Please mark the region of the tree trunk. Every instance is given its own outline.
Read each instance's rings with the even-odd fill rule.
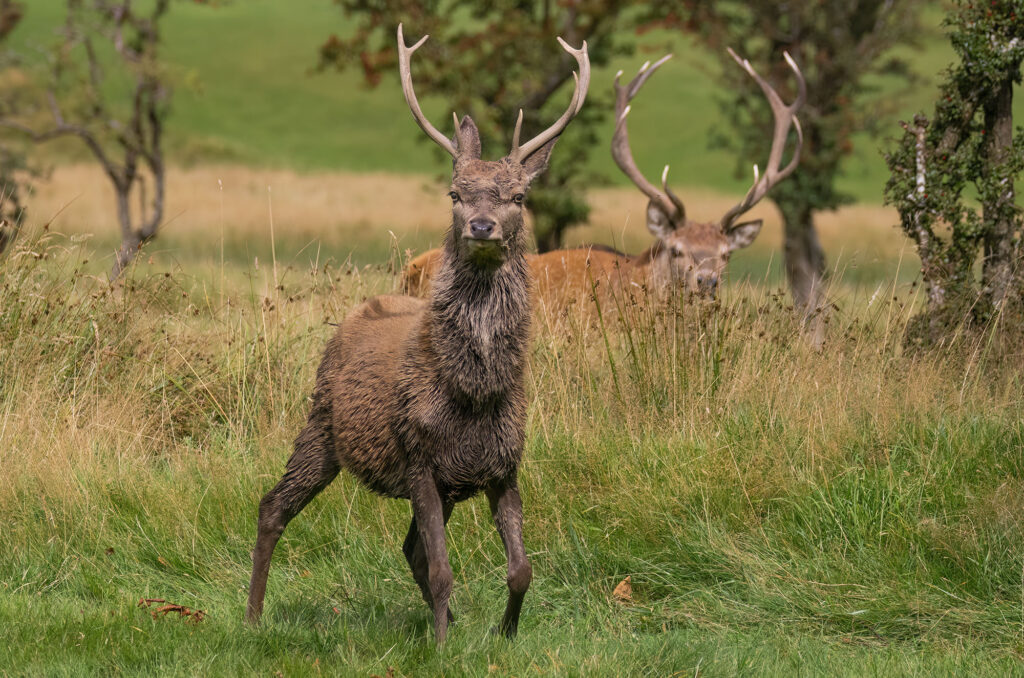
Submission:
[[[536,242],[538,253],[542,254],[554,250],[559,249],[561,245],[561,228],[553,227],[541,232],[536,232]]]
[[[146,208],[144,193],[140,211],[141,225],[133,229],[130,205],[131,184],[125,187],[115,182],[118,216],[122,237],[122,243],[116,255],[115,260],[110,276],[111,281],[116,280],[135,257],[143,245],[150,241],[155,235],[162,219],[165,189],[162,163],[157,162],[153,167],[153,174],[155,195],[151,208],[151,213],[147,219],[145,212]]]
[[[1015,188],[1012,176],[1006,176],[999,180],[1000,165],[1008,159],[1013,141],[1012,99],[1013,83],[1008,77],[999,85],[997,93],[985,106],[985,134],[984,151],[986,180],[1000,182],[992,187],[983,198],[984,250],[982,285],[985,302],[983,310],[994,313],[1000,310],[1015,287],[1014,278],[1019,274],[1017,256],[1018,245],[1015,230]]]
[[[5,219],[0,218],[0,255],[5,251],[9,244],[13,242],[16,232],[16,225],[10,223]]]
[[[780,200],[778,205],[782,214],[784,230],[784,255],[786,272],[795,310],[801,317],[810,336],[813,345],[820,347],[824,340],[824,329],[827,306],[824,293],[825,281],[825,256],[814,225],[813,209],[801,201]]]
[[[115,281],[134,258],[142,243],[136,232],[132,228],[131,214],[129,201],[130,195],[130,187],[115,186],[118,218],[122,237],[121,245],[116,254],[114,263],[110,275],[110,280]]]

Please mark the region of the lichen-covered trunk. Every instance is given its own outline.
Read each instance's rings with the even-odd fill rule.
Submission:
[[[784,257],[786,273],[794,304],[794,310],[801,315],[813,344],[819,347],[824,340],[824,329],[827,306],[825,296],[825,256],[814,225],[814,211],[808,204],[800,200],[779,199],[778,205],[782,214],[784,231]]]
[[[982,275],[983,312],[994,313],[1000,310],[1017,287],[1014,279],[1020,275],[1018,258],[1020,242],[1017,227],[1013,176],[1000,168],[1009,157],[1013,142],[1013,128],[1012,107],[1013,81],[1008,78],[999,83],[996,95],[985,108],[985,165],[986,185],[982,199],[984,230],[984,255]]]

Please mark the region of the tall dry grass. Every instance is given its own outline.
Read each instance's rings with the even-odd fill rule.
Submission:
[[[0,648],[0,664],[39,674],[182,671],[183,667],[221,674],[334,671],[484,673],[526,674],[542,664],[557,674],[575,669],[670,673],[706,660],[723,673],[782,660],[841,674],[881,656],[919,673],[941,666],[994,672],[1018,660],[1024,631],[1021,540],[1024,502],[1024,383],[1019,365],[1007,363],[984,340],[941,354],[905,355],[901,337],[914,308],[913,291],[892,280],[850,291],[829,319],[828,340],[819,352],[807,346],[783,292],[761,284],[730,283],[719,300],[620,298],[599,309],[584,291],[574,307],[537,313],[531,351],[528,444],[521,472],[528,543],[536,574],[517,645],[491,646],[484,631],[501,607],[503,555],[483,503],[461,504],[449,525],[460,624],[444,654],[430,653],[426,617],[399,549],[409,514],[404,504],[376,499],[342,477],[290,526],[274,563],[265,629],[256,633],[240,626],[257,500],[278,478],[306,412],[314,370],[332,326],[365,296],[393,288],[387,270],[334,260],[276,275],[271,260],[219,259],[211,235],[220,232],[218,192],[211,192],[207,227],[194,231],[212,252],[191,262],[157,261],[133,269],[117,287],[88,272],[95,243],[82,235],[28,234],[0,263],[0,516],[0,619],[14,639]],[[161,597],[208,611],[205,626],[171,626],[134,606],[139,597]],[[270,239],[263,181],[249,188],[251,228],[237,221],[239,237]],[[282,207],[274,188],[274,219],[279,233],[305,203]],[[610,592],[628,573],[634,585],[630,604],[615,602]]]

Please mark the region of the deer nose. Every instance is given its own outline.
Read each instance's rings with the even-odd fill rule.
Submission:
[[[719,281],[719,277],[716,273],[708,272],[698,272],[696,275],[696,280],[698,287],[705,291],[713,293],[716,289]]]
[[[482,239],[489,238],[493,233],[496,223],[493,219],[487,218],[476,218],[470,220],[470,232],[472,237]]]

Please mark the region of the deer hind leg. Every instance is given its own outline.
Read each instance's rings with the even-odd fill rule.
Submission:
[[[410,527],[403,545],[403,552],[409,565],[415,580],[421,591],[424,600],[433,611],[434,607],[429,585],[429,575],[427,559],[424,544],[420,538],[415,516],[411,520]],[[443,507],[445,526],[448,521],[454,507],[454,503],[445,503]],[[449,606],[447,617],[448,623],[454,622],[455,616]]]
[[[337,476],[340,468],[331,448],[329,430],[322,421],[317,421],[312,414],[310,420],[295,442],[295,450],[287,463],[284,476],[273,489],[264,496],[259,505],[258,534],[252,557],[253,565],[246,615],[247,621],[256,624],[261,617],[271,557],[278,541],[288,523],[320,492]]]
[[[513,478],[505,484],[488,489],[487,493],[494,522],[505,547],[508,564],[507,585],[510,592],[505,612],[498,631],[510,638],[516,636],[523,600],[532,579],[532,568],[526,555],[522,534],[522,505],[516,480]]]

